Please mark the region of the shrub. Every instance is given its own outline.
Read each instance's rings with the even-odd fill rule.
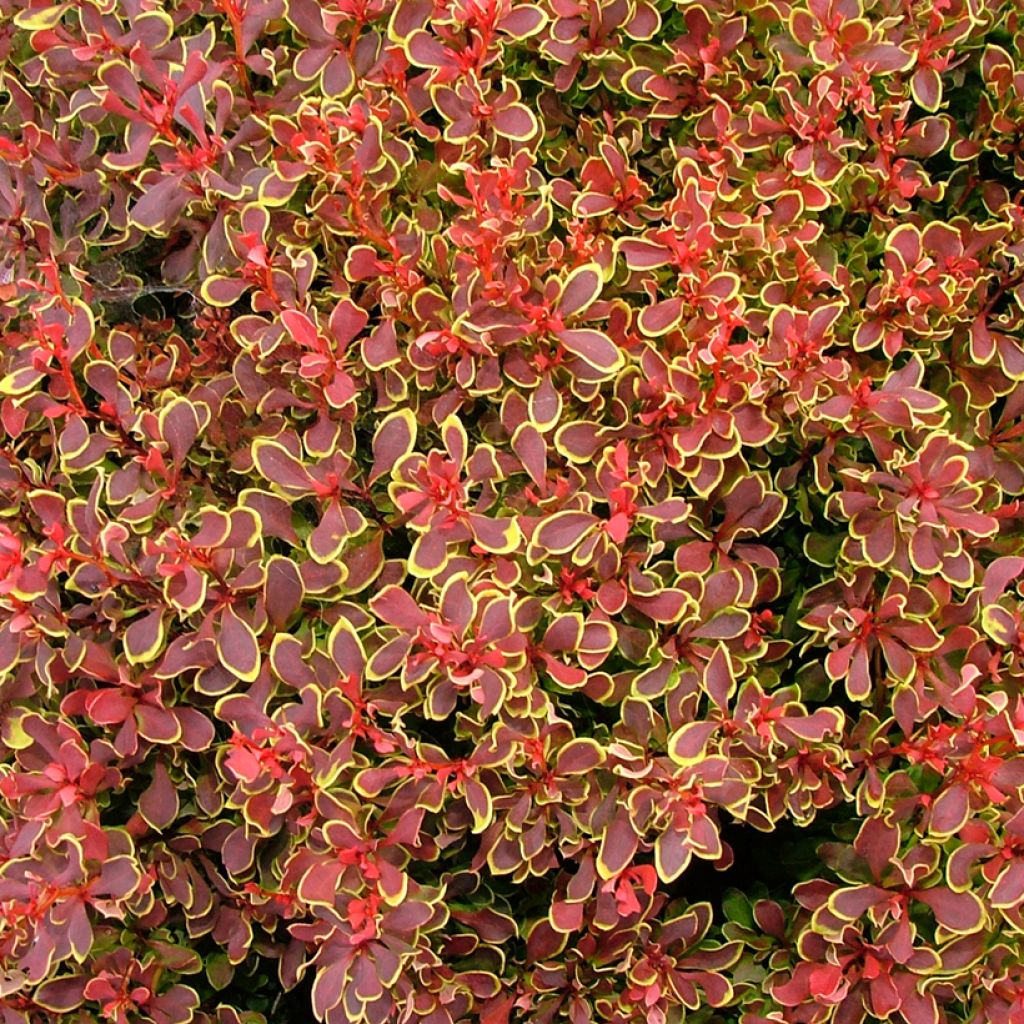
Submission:
[[[1024,511],[1024,32],[1020,5],[1000,0],[0,0],[0,1002],[3,1024],[276,1024],[281,1021],[454,1024],[825,1024],[1020,1024],[1024,1019]]]

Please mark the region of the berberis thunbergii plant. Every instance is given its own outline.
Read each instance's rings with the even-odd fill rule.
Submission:
[[[0,0],[0,1024],[812,1024],[1024,1024],[1024,5],[1006,0]]]

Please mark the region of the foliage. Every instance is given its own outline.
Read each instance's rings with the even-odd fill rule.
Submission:
[[[749,1024],[1022,1024],[1024,1008],[1024,30],[1019,2],[976,0],[0,0],[0,1007],[3,1024],[262,1024],[315,1017],[330,1024],[677,1024],[681,1019]]]

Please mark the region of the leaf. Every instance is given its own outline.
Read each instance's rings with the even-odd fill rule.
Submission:
[[[581,543],[584,537],[599,521],[596,516],[589,513],[572,511],[556,512],[542,521],[532,538],[532,545],[547,554],[559,555],[568,552]]]
[[[889,896],[888,891],[872,885],[861,885],[852,887],[836,889],[829,898],[827,906],[830,911],[845,921],[855,921],[862,917],[868,910],[887,900]]]
[[[525,141],[530,139],[538,133],[539,127],[537,120],[529,108],[520,103],[513,103],[503,109],[496,112],[490,122],[498,134],[515,141]]]
[[[319,336],[316,326],[307,314],[296,309],[284,309],[281,314],[281,319],[290,336],[301,347],[308,349],[315,350],[319,349]]]
[[[591,773],[603,764],[605,760],[605,751],[597,741],[589,738],[579,738],[571,741],[559,750],[555,763],[554,769],[555,775],[581,775]]]
[[[44,372],[30,366],[13,371],[0,378],[0,395],[18,396],[25,394],[34,389],[36,385],[47,376]]]
[[[655,865],[660,879],[666,884],[673,882],[685,871],[692,858],[692,850],[684,834],[673,829],[669,829],[657,838],[655,845]]]
[[[32,8],[18,11],[13,18],[13,22],[18,28],[33,32],[40,32],[53,29],[57,26],[65,13],[72,4],[66,3],[59,3],[51,6]]]
[[[472,814],[473,820],[472,833],[477,834],[484,832],[493,820],[493,805],[491,795],[486,786],[474,778],[470,777],[463,782],[463,789],[467,806]]]
[[[881,880],[888,871],[898,854],[900,842],[900,831],[898,826],[880,816],[869,818],[863,822],[854,841],[854,849],[858,855],[866,861],[874,880]]]
[[[161,744],[179,744],[183,738],[183,732],[178,716],[169,709],[141,702],[137,702],[134,708],[134,714],[139,736],[152,743]]]
[[[502,32],[517,40],[525,39],[538,33],[547,23],[548,17],[542,8],[532,4],[526,3],[516,5],[502,16],[498,24]]]
[[[133,224],[145,231],[156,233],[166,233],[167,226],[178,219],[195,197],[182,188],[181,180],[177,175],[168,174],[151,184],[146,184],[140,197],[131,208],[130,217]]]
[[[235,968],[226,953],[218,952],[206,957],[204,965],[207,977],[212,988],[216,991],[222,991],[230,985],[235,973]]]
[[[369,606],[371,611],[384,622],[404,630],[415,630],[425,621],[426,615],[407,591],[395,585],[391,585],[384,588],[370,599]]]
[[[380,370],[400,362],[401,356],[397,344],[395,328],[392,321],[388,320],[378,324],[367,337],[363,339],[361,345],[362,359],[370,370]]]
[[[942,102],[943,91],[941,77],[934,68],[927,66],[921,66],[916,70],[911,79],[911,89],[914,100],[917,104],[930,112],[938,110]]]
[[[175,466],[180,467],[184,462],[186,456],[199,435],[201,423],[198,411],[190,400],[183,398],[176,398],[160,411],[160,433],[167,443]]]
[[[562,396],[552,381],[550,374],[545,374],[537,387],[531,392],[528,403],[529,417],[532,425],[538,433],[547,431],[553,428],[558,422],[562,412],[563,404]]]
[[[140,813],[150,827],[157,831],[162,831],[169,827],[177,817],[179,812],[179,800],[177,791],[162,760],[158,760],[155,765],[152,781],[139,799],[138,807]]]
[[[214,307],[228,307],[234,305],[251,287],[243,280],[214,274],[204,279],[200,287],[200,294],[204,302]]]
[[[971,892],[955,892],[942,884],[930,889],[915,891],[916,898],[930,908],[938,923],[955,933],[964,934],[978,930],[985,922],[984,908],[978,896]]]
[[[654,269],[667,265],[671,258],[671,251],[665,245],[642,238],[617,238],[616,243],[616,251],[623,255],[627,264],[631,269],[642,270]]]
[[[476,542],[483,550],[496,554],[507,554],[516,550],[521,541],[521,534],[515,519],[510,518],[494,519],[473,513],[467,517]]]
[[[526,953],[529,962],[536,962],[550,959],[556,957],[567,945],[569,936],[553,929],[545,916],[536,922],[527,932]]]
[[[259,675],[261,660],[258,642],[252,627],[240,617],[229,604],[222,612],[220,619],[220,630],[217,637],[217,654],[222,665],[242,681],[253,682]]]
[[[639,838],[626,812],[620,809],[606,827],[603,833],[596,863],[599,876],[604,879],[614,878],[629,866],[635,856],[639,843]]]
[[[199,610],[205,602],[207,590],[207,579],[191,565],[187,565],[181,572],[167,578],[165,582],[165,592],[170,603],[184,614],[190,614]]]
[[[671,298],[656,303],[642,310],[638,318],[638,326],[643,333],[650,337],[658,337],[667,333],[677,327],[681,321],[682,315],[682,298]]]
[[[38,987],[33,994],[33,1001],[39,1006],[56,1014],[68,1014],[85,1001],[84,989],[89,977],[85,975],[76,974],[47,981]]]
[[[267,439],[258,439],[254,443],[252,453],[254,462],[261,475],[268,481],[294,497],[303,496],[314,492],[312,478],[305,466],[280,443]]]
[[[944,837],[956,834],[966,822],[970,811],[966,784],[954,783],[942,792],[933,802],[929,819],[929,831],[933,834]]]
[[[992,906],[996,908],[1010,908],[1018,906],[1024,898],[1024,859],[1018,856],[1010,860],[997,878],[990,891],[989,898]]]
[[[332,863],[317,862],[311,865],[299,881],[296,892],[300,899],[313,906],[333,907],[336,903],[340,885],[339,884],[346,869],[345,865],[339,861]]]
[[[452,461],[460,469],[465,465],[468,455],[469,441],[465,426],[457,416],[449,416],[441,425],[441,434],[444,445]]]
[[[307,539],[307,548],[312,558],[317,562],[322,564],[336,561],[349,540],[361,533],[367,524],[363,516],[353,506],[343,506],[340,501],[332,500],[327,506],[318,524]]]
[[[154,660],[162,650],[165,642],[165,629],[163,609],[157,609],[140,618],[132,621],[125,630],[123,641],[126,656],[130,664],[146,664]]]
[[[582,360],[605,376],[609,376],[622,367],[625,361],[622,353],[606,334],[596,330],[581,328],[557,331],[558,340],[565,349]]]
[[[264,600],[268,616],[276,629],[283,630],[289,620],[300,608],[305,594],[302,578],[299,568],[293,560],[281,555],[271,555],[266,564],[266,581],[264,587]]]
[[[409,572],[416,577],[423,579],[429,579],[446,566],[448,554],[447,543],[438,530],[429,529],[417,537],[410,552],[408,563]]]
[[[603,274],[599,265],[591,263],[576,268],[562,284],[557,308],[560,315],[569,317],[587,309],[598,299],[603,286]]]
[[[413,412],[406,408],[392,413],[383,419],[375,431],[372,443],[373,465],[367,481],[371,483],[383,476],[391,473],[396,464],[414,450],[417,436],[417,424]]]
[[[704,722],[699,722],[686,723],[674,732],[668,742],[668,752],[673,761],[682,765],[694,763],[702,759],[711,738],[720,726],[714,721]]]

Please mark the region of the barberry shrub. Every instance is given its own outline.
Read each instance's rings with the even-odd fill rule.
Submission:
[[[1005,0],[0,0],[0,1012],[8,1024],[655,1024],[1024,1024],[1024,8]]]

